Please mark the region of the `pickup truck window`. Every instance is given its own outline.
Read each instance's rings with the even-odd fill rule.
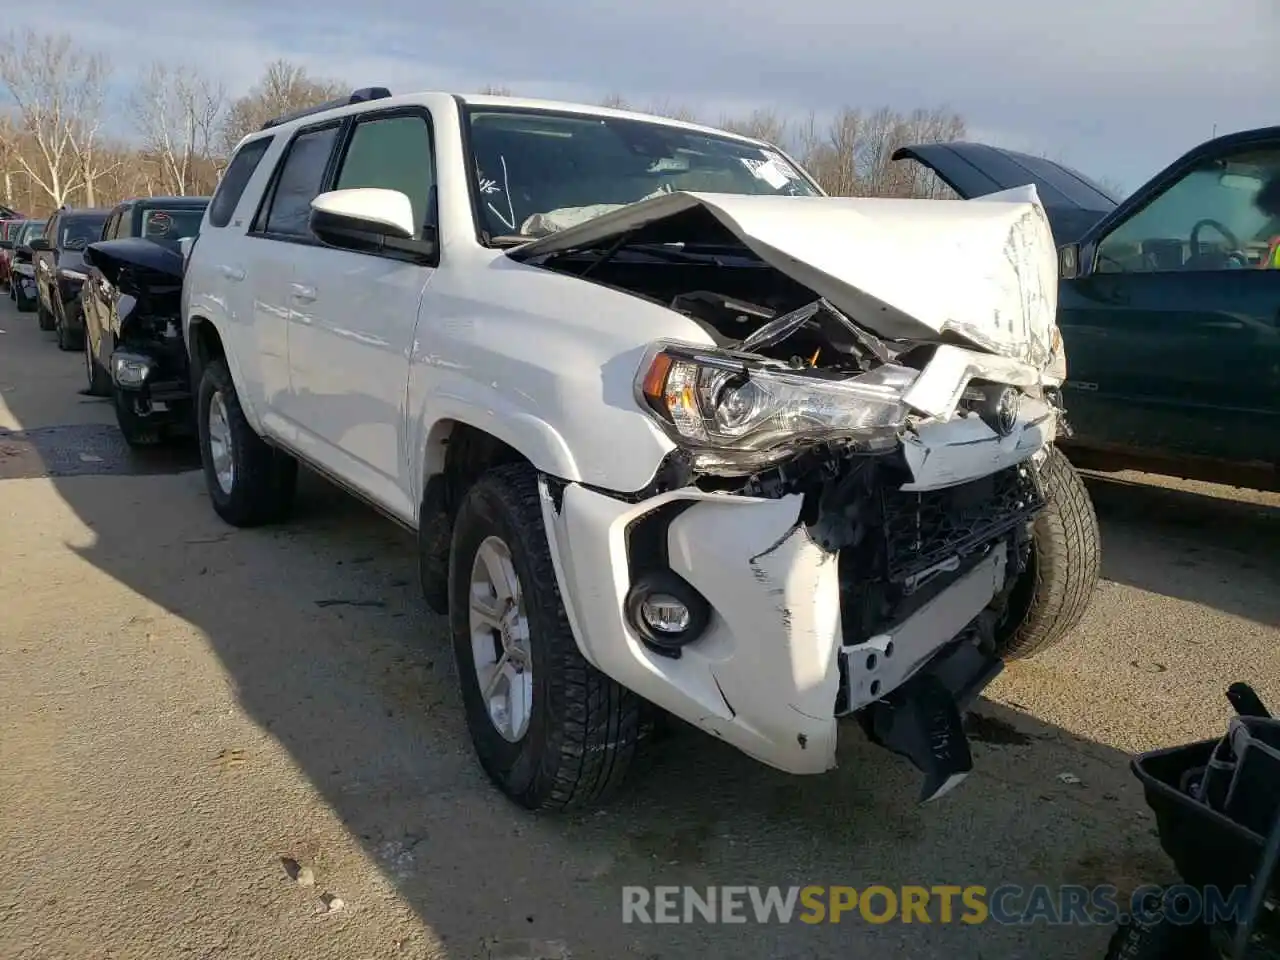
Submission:
[[[1254,147],[1234,156],[1220,159],[1191,170],[1108,235],[1099,243],[1097,269],[1101,273],[1142,273],[1184,271],[1218,271],[1262,267],[1273,241],[1280,239],[1280,218],[1262,202],[1265,186],[1280,176],[1280,148],[1258,149]]]
[[[263,232],[285,237],[312,238],[309,226],[310,203],[321,191],[326,170],[340,127],[336,124],[327,127],[301,132],[291,143],[281,163],[263,225]]]
[[[431,131],[427,119],[421,114],[378,117],[357,122],[340,167],[335,189],[370,187],[401,191],[409,197],[418,227],[416,238],[421,239],[423,226],[426,222],[429,195],[435,180]]]
[[[820,195],[816,186],[777,151],[727,136],[715,135],[668,124],[607,116],[542,110],[472,106],[464,109],[464,123],[471,154],[467,165],[482,227],[490,236],[541,236],[583,219],[656,194],[685,190],[722,193],[806,196]]]
[[[222,228],[229,224],[245,188],[274,138],[264,137],[244,145],[232,159],[219,184],[211,201],[209,221],[211,226]]]
[[[63,249],[83,249],[86,245],[103,239],[106,215],[96,216],[75,216],[64,218],[60,224],[58,246]]]
[[[203,215],[203,209],[198,207],[177,209],[155,207],[144,209],[141,214],[140,235],[145,238],[159,240],[176,240],[197,235]]]

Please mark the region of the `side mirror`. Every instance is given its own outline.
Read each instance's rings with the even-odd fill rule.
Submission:
[[[32,252],[47,252],[51,250],[51,246],[47,239],[43,237],[37,237],[30,240],[27,245]]]
[[[434,256],[435,244],[431,239],[415,240],[417,226],[411,201],[403,192],[378,188],[353,188],[324,193],[311,200],[310,228],[319,239],[334,246],[373,251],[392,249],[429,256]]]
[[[1058,249],[1059,273],[1060,279],[1065,280],[1076,279],[1080,274],[1080,266],[1079,262],[1080,248],[1079,243],[1068,243]]]

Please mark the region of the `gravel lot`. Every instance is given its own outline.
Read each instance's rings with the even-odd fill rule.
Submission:
[[[928,809],[911,805],[919,782],[905,763],[868,746],[854,727],[842,739],[840,770],[821,778],[793,779],[767,769],[692,731],[679,733],[627,794],[604,812],[567,819],[537,819],[511,807],[486,783],[469,750],[443,628],[418,599],[413,543],[403,532],[315,478],[305,476],[297,519],[286,528],[234,532],[213,516],[189,448],[136,460],[120,449],[109,404],[76,394],[83,383],[80,355],[64,353],[6,298],[0,300],[0,912],[0,956],[18,958],[601,958],[1072,958],[1101,957],[1108,929],[901,924],[623,926],[620,905],[623,884],[887,884],[1116,883],[1166,879],[1168,871],[1126,754],[1220,733],[1229,715],[1224,686],[1245,678],[1280,705],[1280,497],[1137,476],[1094,477],[1090,482],[1104,529],[1104,580],[1089,617],[1068,646],[1000,677],[975,722],[977,773],[958,791]]]

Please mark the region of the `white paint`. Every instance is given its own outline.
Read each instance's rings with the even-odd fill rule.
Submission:
[[[415,237],[417,226],[409,197],[400,191],[376,188],[349,188],[322,193],[309,203],[313,213],[323,213],[345,218],[366,226],[369,230],[403,238]]]

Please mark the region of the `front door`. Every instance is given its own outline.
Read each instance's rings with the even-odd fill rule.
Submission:
[[[293,415],[317,446],[311,453],[322,464],[331,463],[381,503],[391,505],[405,518],[413,518],[407,433],[406,389],[422,295],[434,269],[389,252],[379,253],[315,246],[300,249],[290,279],[289,352]],[[409,196],[419,228],[418,239],[433,216],[428,207],[435,179],[429,114],[418,108],[361,114],[352,126],[333,173],[332,189],[377,188],[398,190]]]
[[[1275,263],[1275,245],[1280,242],[1280,206],[1272,195],[1280,188],[1280,145],[1254,143],[1201,160],[1096,240],[1090,272],[1061,286],[1060,322],[1068,349],[1069,380],[1065,397],[1070,421],[1086,443],[1175,456],[1206,456],[1240,462],[1280,463],[1280,266]]]

